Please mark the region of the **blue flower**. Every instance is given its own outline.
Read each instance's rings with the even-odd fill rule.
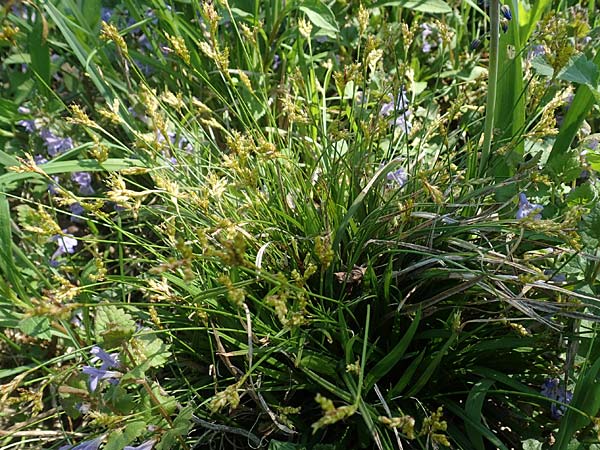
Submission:
[[[150,440],[143,443],[138,446],[125,446],[123,450],[151,450],[156,442],[154,439]]]
[[[89,376],[89,387],[91,392],[94,392],[97,388],[99,381],[106,379],[111,383],[114,384],[118,383],[118,379],[123,375],[120,372],[103,369],[99,369],[91,366],[84,366],[81,372]]]
[[[102,7],[101,10],[101,20],[105,22],[109,22],[113,14],[113,10],[110,8],[106,7]]]
[[[76,203],[72,203],[69,207],[71,214],[70,220],[74,223],[82,223],[85,221],[81,218],[83,217],[85,213],[85,209],[84,208],[79,202],[74,202]]]
[[[527,59],[530,60],[536,57],[540,56],[544,56],[546,53],[546,47],[542,44],[538,44],[540,45],[533,45],[529,51],[527,55]]]
[[[58,246],[57,250],[53,254],[51,258],[51,263],[54,267],[57,265],[56,258],[60,257],[66,253],[73,254],[78,243],[78,241],[71,234],[67,234],[65,229],[63,231],[64,235],[56,235],[51,238],[51,241],[56,241]]]
[[[98,360],[102,361],[100,369],[104,370],[112,368],[117,368],[120,366],[119,357],[118,359],[119,354],[117,353],[110,354],[105,351],[99,346],[93,346],[89,352]]]
[[[17,122],[17,125],[19,125],[25,129],[28,133],[33,133],[36,129],[36,125],[34,120],[32,119],[29,119],[25,120],[21,120]]]
[[[79,185],[79,190],[80,194],[85,195],[90,195],[94,193],[94,189],[91,185],[92,179],[90,172],[73,172],[70,179]]]
[[[509,6],[507,5],[502,5],[500,9],[500,11],[504,18],[509,21],[512,20],[512,14]]]
[[[389,172],[386,176],[387,180],[390,181],[395,182],[398,186],[400,188],[404,186],[408,179],[408,175],[404,169],[403,168],[399,168],[395,171]]]
[[[517,220],[523,219],[531,216],[535,220],[540,220],[542,216],[540,214],[544,207],[538,204],[534,204],[530,203],[524,193],[519,193],[519,207],[516,216]]]
[[[61,138],[55,135],[47,129],[41,129],[40,136],[44,142],[45,145],[50,156],[56,156],[56,155],[73,148],[73,143],[71,138]]]
[[[275,54],[273,58],[272,66],[271,67],[273,71],[276,71],[279,66],[281,62],[281,59],[279,55],[277,54]]]
[[[390,123],[396,127],[401,129],[401,131],[407,134],[412,130],[412,125],[409,119],[411,113],[409,109],[409,104],[406,92],[403,88],[395,102],[391,101],[383,104],[379,112],[380,116],[386,117],[394,115],[394,117],[391,117]]]
[[[58,450],[98,450],[98,449],[104,438],[104,436],[101,436],[96,439],[85,441],[75,446],[69,445],[61,446]]]
[[[560,380],[557,378],[549,378],[542,384],[541,394],[546,397],[557,402],[569,404],[571,401],[573,396],[571,392],[567,391],[564,387],[560,388]],[[550,409],[552,419],[557,420],[563,416],[566,410],[566,406],[558,404],[553,402]]]
[[[431,43],[428,42],[428,37],[433,34],[433,30],[432,30],[430,25],[426,23],[425,23],[421,25],[422,32],[421,30],[421,37],[423,41],[422,51],[425,53],[429,53],[430,52],[432,48]]]
[[[48,161],[43,155],[39,155],[39,154],[34,156],[34,160],[36,164],[37,165],[41,165],[47,163]]]

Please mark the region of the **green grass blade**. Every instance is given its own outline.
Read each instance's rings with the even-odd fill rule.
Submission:
[[[465,405],[465,412],[472,422],[479,424],[481,421],[482,409],[486,394],[490,387],[494,382],[493,380],[485,379],[475,384],[468,396]],[[484,437],[479,428],[472,426],[470,422],[465,422],[465,427],[469,438],[473,446],[474,450],[484,450],[485,448],[483,439]]]
[[[409,328],[401,339],[369,372],[366,377],[365,384],[365,391],[367,392],[383,377],[390,372],[393,368],[397,366],[400,360],[404,355],[414,336],[419,324],[421,316],[421,311],[419,310]]]

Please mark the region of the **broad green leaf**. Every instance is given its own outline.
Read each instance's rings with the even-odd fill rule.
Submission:
[[[169,346],[151,332],[150,334],[137,336],[131,340],[131,344],[136,350],[136,356],[134,361],[135,367],[122,378],[123,382],[143,378],[146,371],[152,368],[163,366],[168,360],[171,354],[169,351]]]
[[[156,445],[155,450],[168,450],[175,447],[179,439],[185,438],[192,426],[191,420],[193,413],[193,407],[184,407],[179,413],[173,422],[173,427],[163,434],[160,442]]]
[[[135,322],[130,315],[123,310],[112,305],[101,305],[96,308],[95,317],[95,335],[97,343],[107,348],[112,348],[120,346],[123,341],[127,340],[134,334],[136,327]]]
[[[534,57],[531,61],[531,65],[534,70],[540,75],[546,77],[552,77],[554,72],[553,66],[549,65],[543,56],[538,55]]]
[[[550,155],[548,159],[549,162],[558,157],[569,149],[582,124],[595,102],[595,98],[591,89],[586,85],[579,86],[568,110],[564,117]],[[600,52],[597,53],[593,61],[595,65],[600,65]]]
[[[586,249],[592,253],[596,253],[600,247],[600,203],[596,203],[590,212],[585,216],[582,219],[579,226],[579,232],[583,244]]]
[[[381,0],[374,3],[371,7],[392,6],[396,6],[426,13],[449,13],[453,11],[446,2],[441,0]]]
[[[339,32],[335,17],[331,10],[324,2],[316,1],[306,1],[301,3],[300,10],[305,13],[312,24],[327,32],[335,33]]]
[[[598,67],[594,62],[587,59],[585,55],[581,54],[574,58],[571,58],[566,67],[558,74],[557,78],[566,81],[587,85],[594,88],[597,84],[598,78]]]
[[[146,426],[145,422],[141,421],[135,421],[127,425],[123,431],[118,430],[111,433],[106,444],[103,448],[103,450],[122,450],[126,446],[134,441],[144,430]]]
[[[19,322],[19,329],[24,333],[29,336],[40,339],[47,340],[51,339],[52,335],[52,329],[50,325],[50,321],[48,317],[32,316],[34,317],[27,317],[23,319]]]
[[[543,447],[543,443],[534,439],[528,439],[522,443],[523,447],[523,450],[542,450]]]

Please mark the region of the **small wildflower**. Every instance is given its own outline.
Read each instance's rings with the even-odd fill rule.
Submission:
[[[90,195],[95,192],[91,184],[92,180],[90,172],[73,172],[71,176],[71,180],[75,182],[75,183],[79,185],[79,193],[83,195]]]
[[[151,450],[156,442],[155,440],[149,440],[137,446],[125,446],[123,450]]]
[[[94,367],[88,366],[84,366],[81,372],[89,376],[89,387],[91,392],[94,392],[97,388],[99,381],[105,379],[114,384],[118,383],[118,378],[122,375],[120,372],[108,370],[99,369]]]
[[[569,404],[571,401],[573,396],[571,392],[567,391],[565,387],[560,388],[560,380],[557,378],[548,378],[543,384],[540,393],[546,397],[557,402]],[[553,402],[550,409],[552,419],[557,420],[563,416],[566,409],[566,405],[560,405],[554,402]]]
[[[507,5],[502,5],[500,9],[500,11],[504,18],[509,21],[512,20],[512,14],[509,6]]]
[[[384,117],[391,117],[390,124],[400,129],[403,133],[409,134],[412,128],[412,124],[409,118],[411,112],[408,108],[409,104],[405,89],[403,89],[399,94],[395,102],[392,101],[382,104],[379,114]]]
[[[63,230],[64,235],[56,235],[51,238],[52,241],[56,241],[58,245],[57,250],[53,254],[51,260],[55,261],[57,257],[61,256],[66,253],[73,254],[78,243],[78,241],[70,234],[65,234],[66,230]]]
[[[519,193],[519,207],[516,215],[516,219],[520,220],[530,216],[535,220],[540,220],[542,216],[540,214],[544,207],[538,204],[534,204],[530,203],[524,193]]]
[[[542,44],[538,45],[536,45],[532,46],[527,55],[527,60],[531,60],[536,57],[540,56],[544,56],[546,53],[546,47]]]
[[[76,223],[83,223],[82,217],[85,213],[85,209],[79,202],[75,202],[68,206],[71,213],[70,221]]]
[[[36,127],[35,120],[31,119],[26,119],[28,120],[21,120],[17,122],[17,126],[18,125],[22,127],[29,133],[33,133],[36,129]]]
[[[500,21],[500,25],[502,29],[503,33],[505,33],[508,31],[509,25],[509,21],[505,19],[503,19]]]
[[[428,39],[433,33],[433,31],[430,24],[425,23],[421,25],[421,37],[423,42],[422,51],[423,53],[427,53],[431,52],[432,48],[432,46]]]
[[[46,163],[49,161],[42,155],[35,155],[34,157],[34,161],[36,165],[41,165]]]
[[[98,346],[93,346],[89,352],[95,357],[93,358],[102,361],[100,369],[104,370],[112,368],[117,368],[120,366],[119,357],[118,359],[119,354],[117,353],[109,354]]]
[[[82,414],[86,414],[90,411],[91,407],[92,406],[88,403],[84,403],[86,402],[82,403],[78,403],[76,406],[76,409]]]
[[[92,440],[85,441],[75,446],[72,445],[68,445],[60,447],[59,450],[97,450],[104,439],[104,436],[102,436]]]
[[[106,7],[102,7],[101,10],[101,20],[105,22],[109,22],[113,14],[113,10],[110,8]]]
[[[53,157],[59,154],[69,150],[73,148],[73,143],[71,137],[65,138],[61,138],[53,134],[50,130],[46,129],[41,129],[40,135],[47,149],[49,155]]]
[[[478,39],[473,40],[470,45],[471,50],[476,50],[480,46],[482,42],[480,38],[476,38]]]
[[[387,180],[393,182],[397,184],[399,188],[403,187],[405,183],[406,183],[408,179],[408,175],[404,169],[403,168],[399,168],[395,171],[389,172],[386,176]]]
[[[273,61],[271,67],[273,71],[276,71],[278,68],[281,62],[281,59],[279,55],[277,54],[275,54],[273,58]]]

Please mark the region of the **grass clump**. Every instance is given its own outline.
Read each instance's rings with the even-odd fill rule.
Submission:
[[[0,415],[2,445],[12,448],[168,449],[211,448],[541,448],[591,444],[597,441],[597,299],[599,222],[596,136],[589,132],[599,119],[588,94],[597,90],[597,57],[593,15],[564,1],[550,14],[550,2],[534,2],[527,11],[495,3],[489,24],[482,9],[471,3],[424,2],[416,5],[303,2],[91,2],[64,1],[14,4],[3,15],[2,129],[0,227],[4,245],[0,257],[2,349]],[[547,36],[557,26],[573,37],[559,49]],[[472,41],[490,34],[493,45],[474,51]],[[567,28],[568,18],[577,17],[579,26]],[[557,55],[570,54],[558,67]]]

